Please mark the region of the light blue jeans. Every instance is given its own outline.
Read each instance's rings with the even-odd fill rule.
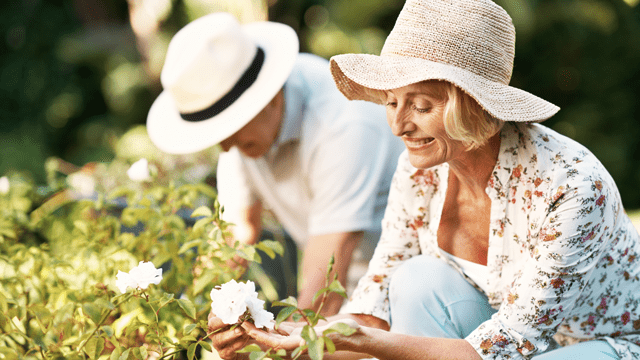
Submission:
[[[496,312],[489,304],[486,296],[472,286],[454,269],[443,261],[432,256],[420,255],[405,261],[397,270],[392,277],[389,290],[391,327],[392,332],[421,336],[448,338],[464,338]],[[589,341],[548,351],[533,358],[535,360],[557,360],[561,359],[590,360],[620,360],[612,347],[605,341]]]

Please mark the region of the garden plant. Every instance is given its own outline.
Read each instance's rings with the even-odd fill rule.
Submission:
[[[49,188],[38,188],[27,178],[16,174],[0,177],[0,359],[194,359],[202,349],[211,350],[207,317],[212,308],[231,298],[223,296],[212,302],[218,292],[235,284],[246,289],[248,307],[237,310],[236,322],[252,319],[257,326],[265,326],[273,316],[261,308],[264,303],[253,290],[253,283],[238,283],[247,269],[237,259],[260,263],[259,249],[272,258],[283,251],[280,242],[269,240],[250,246],[234,241],[227,223],[221,219],[223,209],[217,202],[215,189],[201,182],[193,184],[154,183],[156,169],[143,159],[129,167],[127,181],[105,193],[78,193],[79,186],[69,186],[72,181],[60,178],[54,166],[49,169]],[[277,324],[288,318],[305,321],[303,336],[307,343],[293,354],[297,357],[306,352],[313,359],[321,359],[324,350],[333,351],[331,340],[326,335],[333,330],[348,333],[351,329],[338,327],[318,335],[311,329],[322,317],[311,310],[298,308],[294,298],[277,303],[283,307],[276,319]],[[327,286],[316,295],[324,297],[330,290],[344,295],[344,289],[332,274],[330,265],[327,272]],[[251,359],[281,358],[285,353],[248,346]]]

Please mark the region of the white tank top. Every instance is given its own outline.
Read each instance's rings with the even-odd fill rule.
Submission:
[[[488,293],[487,286],[488,279],[489,275],[488,267],[485,265],[478,264],[455,256],[450,254],[443,250],[440,251],[446,255],[449,259],[457,264],[461,268],[465,275],[475,282],[485,293]]]

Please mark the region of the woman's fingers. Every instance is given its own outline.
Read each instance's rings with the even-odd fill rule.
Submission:
[[[285,336],[291,334],[296,328],[296,327],[289,324],[283,322],[275,329],[274,330],[278,333]]]
[[[245,322],[241,325],[245,330],[247,334],[259,343],[274,349],[283,349],[289,351],[291,351],[300,346],[304,345],[304,340],[299,336],[294,335],[286,336],[274,333],[267,332],[256,328],[251,322]]]

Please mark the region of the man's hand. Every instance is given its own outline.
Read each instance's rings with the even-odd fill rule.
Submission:
[[[228,324],[224,324],[221,319],[216,316],[212,313],[209,313],[208,322],[209,332],[219,330],[210,336],[212,343],[212,345],[216,350],[221,358],[227,360],[248,359],[248,354],[239,354],[235,352],[245,347],[251,339],[246,333],[243,328],[239,326],[233,329]]]

